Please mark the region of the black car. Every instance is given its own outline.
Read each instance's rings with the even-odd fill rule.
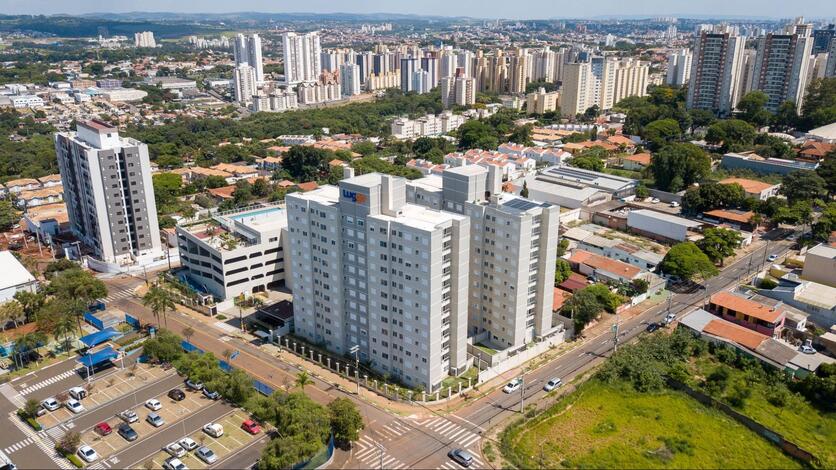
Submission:
[[[203,395],[207,398],[211,399],[212,400],[217,400],[220,398],[220,394],[218,392],[209,390],[208,388],[204,388],[203,391]]]
[[[659,329],[660,327],[658,323],[654,322],[649,324],[648,325],[646,329],[647,332],[651,333]]]
[[[121,436],[128,441],[134,441],[138,438],[138,434],[128,423],[123,423],[118,426],[117,433]]]
[[[168,392],[168,397],[172,399],[172,400],[179,401],[183,400],[185,398],[185,394],[182,390],[178,389],[173,389]]]

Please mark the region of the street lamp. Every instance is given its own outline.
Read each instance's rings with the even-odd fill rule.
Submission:
[[[360,393],[359,370],[359,345],[354,345],[349,349],[349,353],[354,354],[355,356],[355,372],[357,388],[357,394],[359,397]]]

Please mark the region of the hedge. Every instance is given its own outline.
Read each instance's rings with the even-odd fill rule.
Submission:
[[[83,468],[84,464],[79,457],[74,454],[65,454],[65,457],[78,468]]]
[[[40,431],[44,428],[38,423],[36,419],[30,417],[26,419],[26,422],[36,431]]]

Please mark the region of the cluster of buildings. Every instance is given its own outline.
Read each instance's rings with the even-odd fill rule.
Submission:
[[[468,119],[465,115],[455,114],[450,111],[445,111],[437,115],[427,115],[414,119],[402,117],[394,119],[390,125],[391,133],[394,138],[401,139],[414,139],[420,137],[431,137],[444,135],[457,129]]]

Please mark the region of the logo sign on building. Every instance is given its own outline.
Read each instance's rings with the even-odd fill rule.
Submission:
[[[342,196],[347,199],[351,200],[352,202],[359,203],[365,203],[367,200],[367,196],[361,193],[356,192],[343,189],[342,192]]]

